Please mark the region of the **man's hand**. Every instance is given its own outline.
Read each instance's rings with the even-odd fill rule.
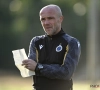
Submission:
[[[22,65],[25,65],[25,68],[30,69],[28,70],[34,71],[36,67],[37,64],[34,60],[30,59],[25,59],[27,60],[23,60]]]

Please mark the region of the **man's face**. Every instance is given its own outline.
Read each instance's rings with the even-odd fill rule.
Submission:
[[[56,11],[52,9],[44,9],[46,10],[42,10],[40,14],[40,20],[43,28],[45,32],[49,35],[54,35],[60,31],[61,27],[62,17],[58,16]]]

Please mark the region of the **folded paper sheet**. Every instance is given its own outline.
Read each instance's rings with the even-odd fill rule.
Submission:
[[[22,61],[26,59],[28,59],[28,58],[25,52],[25,51],[24,47],[23,49],[14,50],[12,51],[14,60],[16,66],[20,71],[22,77],[28,77],[36,74],[35,73],[34,71],[31,71],[27,69],[23,66],[22,65]]]

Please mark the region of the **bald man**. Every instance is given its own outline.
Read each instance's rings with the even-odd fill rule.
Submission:
[[[72,80],[73,73],[74,73],[79,60],[80,54],[80,45],[79,41],[75,38],[69,35],[64,32],[61,26],[63,19],[62,13],[60,7],[56,5],[50,4],[52,5],[48,5],[42,8],[39,13],[41,23],[43,28],[45,32],[45,35],[37,36],[33,37],[33,38],[30,43],[29,49],[28,60],[24,60],[22,64],[26,66],[24,67],[32,71],[35,71],[35,75],[33,77],[33,82],[34,82],[33,86],[34,90],[72,90],[73,83]]]

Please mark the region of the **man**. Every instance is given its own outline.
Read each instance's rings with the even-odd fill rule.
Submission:
[[[72,77],[78,63],[78,62],[80,55],[80,45],[79,41],[75,38],[70,36],[71,35],[65,34],[65,33],[61,27],[61,26],[63,19],[62,13],[60,8],[59,7],[59,6],[51,4],[46,6],[41,9],[39,14],[40,16],[40,20],[43,28],[46,34],[45,35],[37,36],[32,39],[30,43],[28,59],[23,61],[23,66],[24,64],[26,68],[32,71],[35,71],[35,75],[33,76],[33,80],[34,84],[33,85],[35,90],[72,90],[73,83],[72,82]]]

